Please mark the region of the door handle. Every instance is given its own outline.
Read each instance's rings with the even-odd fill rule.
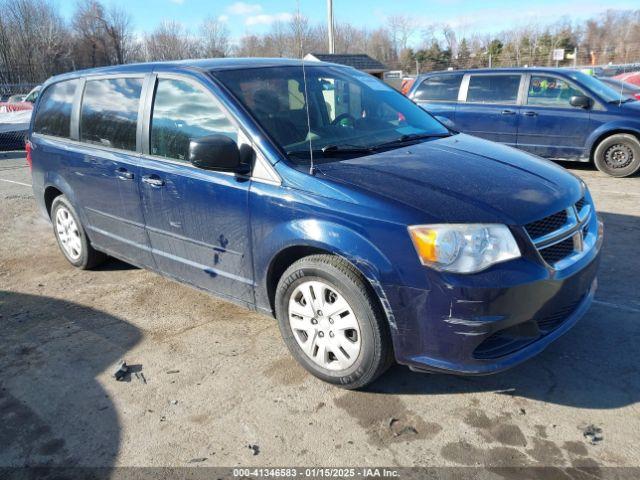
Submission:
[[[120,167],[122,168],[117,168],[115,171],[117,177],[123,180],[130,180],[134,178],[134,173],[130,172],[124,168]]]
[[[159,187],[164,186],[165,183],[163,179],[162,179],[156,175],[146,175],[142,177],[142,181],[145,183],[150,185],[154,187]]]
[[[523,115],[533,117],[538,115],[537,112],[531,111],[525,111],[523,114]]]
[[[501,114],[504,115],[511,115],[515,114],[515,111],[513,110],[502,110]]]

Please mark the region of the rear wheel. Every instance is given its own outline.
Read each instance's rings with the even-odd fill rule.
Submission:
[[[597,168],[604,173],[614,177],[626,177],[632,175],[640,169],[640,141],[634,136],[630,134],[616,134],[606,138],[602,141],[598,145],[594,153],[594,161]]]
[[[276,293],[276,313],[283,338],[292,354],[303,367],[320,379],[349,389],[360,388],[372,382],[387,369],[392,360],[392,350],[386,320],[373,293],[358,270],[345,260],[331,255],[314,255],[301,259],[290,266],[280,279]]]
[[[71,204],[64,195],[60,195],[53,200],[51,208],[51,217],[56,238],[60,249],[68,261],[73,265],[81,269],[90,269],[104,262],[107,257],[105,254],[94,249],[89,242],[78,216]]]

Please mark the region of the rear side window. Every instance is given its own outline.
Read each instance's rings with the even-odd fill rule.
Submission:
[[[114,148],[136,151],[136,136],[138,111],[143,81],[143,78],[112,78],[114,79],[90,80],[86,82],[83,97],[80,118],[80,141]]]
[[[413,94],[414,100],[431,101],[457,101],[460,86],[463,76],[461,73],[454,75],[441,75],[429,77],[422,82]]]
[[[521,77],[518,73],[513,75],[472,75],[470,78],[466,102],[483,103],[516,104]]]
[[[46,89],[42,95],[35,118],[34,127],[34,131],[37,133],[66,138],[70,138],[70,125],[72,106],[78,80],[70,80],[53,84]]]
[[[216,134],[223,134],[237,141],[237,129],[226,115],[212,95],[189,82],[178,80],[160,78],[157,85],[152,115],[150,139],[150,154],[178,160],[186,161],[190,140]]]

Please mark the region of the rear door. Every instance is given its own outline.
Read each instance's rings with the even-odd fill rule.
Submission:
[[[223,134],[241,143],[246,142],[237,125],[210,90],[194,78],[179,75],[159,74],[147,100],[144,134],[145,143],[141,172],[141,195],[146,227],[157,268],[167,275],[207,290],[248,303],[253,303],[253,277],[250,241],[248,198],[250,182],[248,177],[222,172],[199,169],[188,162],[188,147],[191,139],[214,134]]]
[[[458,129],[465,133],[514,146],[516,146],[519,114],[519,100],[522,96],[523,81],[523,75],[519,73],[479,73],[465,75],[461,86],[460,99],[456,109],[455,124]]]
[[[544,157],[558,159],[578,159],[584,156],[586,139],[589,133],[590,115],[590,110],[571,106],[570,98],[575,95],[586,95],[576,84],[561,77],[547,74],[529,74],[525,101],[520,113],[520,122],[518,131],[517,146],[522,149]]]
[[[456,109],[460,86],[464,75],[463,73],[454,73],[452,74],[436,74],[423,79],[412,93],[411,98],[419,105],[434,116],[440,116],[448,119],[455,123],[455,119]]]
[[[139,171],[138,119],[141,115],[141,94],[145,79],[144,75],[127,76],[88,78],[80,88],[81,102],[77,102],[76,125],[72,125],[72,131],[77,127],[79,142],[67,152],[72,166],[68,179],[78,197],[80,205],[87,220],[87,228],[92,241],[98,248],[116,256],[140,265],[154,267],[144,226],[138,185]]]

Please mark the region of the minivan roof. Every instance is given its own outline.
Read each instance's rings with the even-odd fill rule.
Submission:
[[[215,71],[254,68],[294,66],[299,66],[303,64],[302,60],[279,58],[212,58],[208,59],[193,59],[174,61],[150,62],[118,65],[79,70],[52,77],[55,81],[92,75],[144,73],[155,71],[169,71],[179,69],[192,69],[203,71]],[[328,65],[349,68],[341,65],[326,62],[306,61],[305,65]]]
[[[421,74],[421,76],[428,76],[436,74],[455,74],[478,73],[523,73],[532,72],[543,73],[566,74],[577,71],[577,69],[546,67],[502,67],[498,68],[465,69],[455,70],[444,70],[428,72]]]

